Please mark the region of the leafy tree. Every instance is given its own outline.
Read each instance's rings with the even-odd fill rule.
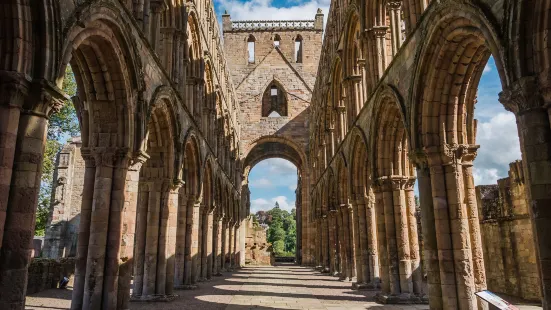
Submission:
[[[284,253],[284,241],[280,240],[278,240],[273,243],[272,244],[273,250],[276,255],[280,255]]]
[[[44,236],[49,211],[56,157],[66,139],[71,136],[79,135],[80,131],[79,125],[75,109],[71,101],[67,100],[61,110],[50,117],[42,169],[41,187],[39,193],[35,230],[35,235]],[[73,72],[70,66],[67,66],[63,87],[63,91],[71,97],[76,95],[77,87]]]

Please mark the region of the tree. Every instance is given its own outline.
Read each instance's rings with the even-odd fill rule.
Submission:
[[[278,202],[276,202],[273,209],[265,212],[263,210],[256,213],[266,217],[266,222],[269,226],[267,233],[268,242],[272,243],[275,254],[279,256],[282,255],[294,255],[296,248],[296,211],[294,208],[291,212],[281,209]]]
[[[40,189],[36,216],[35,235],[44,236],[49,211],[56,157],[67,137],[79,135],[80,131],[78,120],[74,106],[70,100],[67,100],[61,110],[50,117],[42,169],[41,185]],[[63,91],[71,97],[76,95],[77,86],[71,66],[67,66],[64,79]]]

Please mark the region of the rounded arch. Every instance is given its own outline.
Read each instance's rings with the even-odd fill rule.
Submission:
[[[404,120],[403,105],[399,95],[390,86],[386,85],[376,96],[374,114],[374,120],[372,130],[371,157],[376,177],[404,176],[409,177],[414,175],[413,168],[408,157],[408,153],[410,148],[409,141],[410,141],[406,124]]]
[[[412,108],[410,112],[412,145],[415,148],[438,146],[444,143],[457,144],[474,144],[474,107],[479,81],[488,58],[493,54],[503,87],[506,87],[509,83],[503,61],[503,50],[500,46],[497,32],[483,14],[471,8],[458,12],[454,6],[444,5],[442,9],[434,11],[432,15],[439,17],[428,32],[427,40],[419,52],[419,60],[414,80],[412,99]]]
[[[265,159],[279,157],[288,160],[296,166],[299,171],[303,172],[302,170],[307,162],[304,152],[301,147],[294,142],[284,137],[270,136],[264,136],[253,141],[245,151],[244,154],[243,166],[245,179],[247,179],[251,168],[259,162]]]
[[[182,172],[182,178],[184,182],[184,192],[189,199],[194,197],[198,202],[204,197],[200,197],[203,195],[201,179],[201,156],[199,144],[194,130],[190,128],[184,141],[184,154]]]
[[[203,175],[202,181],[203,203],[208,207],[208,212],[212,212],[215,205],[214,179],[213,170],[213,166],[212,161],[214,160],[212,156],[208,156],[205,163],[202,175]]]
[[[118,24],[116,12],[108,8],[88,8],[83,11],[80,21],[70,25],[65,35],[66,39],[62,49],[62,58],[56,73],[55,81],[58,86],[62,86],[66,66],[70,64],[74,73],[78,91],[73,100],[80,124],[83,148],[100,146],[114,148],[125,148],[132,152],[136,151],[143,137],[136,137],[135,102],[142,101],[143,80],[139,78],[140,58],[134,52],[131,36],[124,31],[124,27]],[[145,120],[145,114],[143,110],[141,115]]]
[[[360,199],[368,196],[368,188],[372,182],[372,170],[369,161],[367,145],[369,144],[364,132],[359,127],[354,127],[351,134],[350,155],[350,168],[351,188],[350,193],[354,199]]]

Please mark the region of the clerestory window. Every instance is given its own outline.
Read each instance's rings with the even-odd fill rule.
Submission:
[[[249,35],[247,42],[248,56],[248,63],[255,63],[255,41],[256,41],[253,35]]]
[[[295,40],[295,62],[298,63],[302,63],[303,59],[303,40],[301,36],[299,35],[298,34]]]

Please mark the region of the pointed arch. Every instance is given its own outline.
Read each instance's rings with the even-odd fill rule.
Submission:
[[[280,116],[288,116],[288,96],[282,84],[278,81],[274,79],[269,83],[264,92],[262,98],[261,113],[262,117],[270,117],[271,113],[276,113]]]

